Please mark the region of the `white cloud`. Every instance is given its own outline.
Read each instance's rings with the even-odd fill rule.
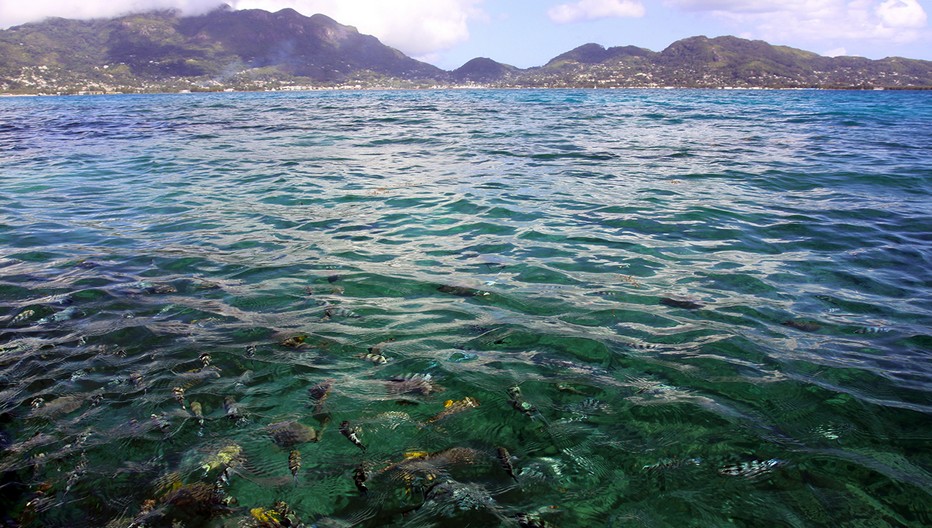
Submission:
[[[549,9],[547,13],[551,20],[558,23],[570,23],[585,20],[620,17],[643,17],[646,11],[640,0],[579,0],[574,3],[560,4]]]
[[[883,24],[890,27],[909,28],[921,28],[925,26],[927,21],[927,16],[924,10],[917,0],[885,0],[875,11]]]
[[[867,40],[903,42],[915,41],[926,31],[927,19],[926,12],[917,0],[666,0],[664,4],[681,10],[709,14],[745,31],[749,28],[756,37],[779,42],[796,39],[817,42],[844,40]]]
[[[202,14],[222,4],[224,0],[134,0],[121,2],[112,0],[84,0],[80,1],[58,0],[1,0],[0,5],[0,28],[5,28],[50,17],[59,17],[76,19],[107,18],[135,12],[157,9],[178,9],[187,14]]]
[[[326,14],[340,23],[354,26],[362,33],[374,35],[384,43],[398,49],[411,56],[424,59],[469,39],[469,22],[485,18],[481,6],[484,0],[261,0],[234,0],[233,4],[236,9],[256,8],[274,11],[289,7],[309,16],[316,13]]]
[[[52,16],[83,19],[115,16],[154,9],[178,9],[187,15],[204,13],[224,3],[228,3],[236,9],[262,9],[270,11],[292,8],[307,16],[317,13],[326,14],[340,23],[354,26],[362,33],[374,35],[384,43],[397,48],[410,56],[427,57],[469,39],[469,22],[486,18],[481,8],[484,0],[221,0],[33,0],[0,0],[0,27],[7,27]]]

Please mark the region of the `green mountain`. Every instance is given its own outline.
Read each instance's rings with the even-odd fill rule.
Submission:
[[[429,64],[415,60],[367,35],[362,35],[353,27],[342,25],[323,15],[306,17],[291,9],[271,13],[263,10],[233,10],[226,7],[201,16],[183,17],[172,11],[157,11],[105,20],[76,21],[57,18],[0,31],[0,91],[36,91],[80,87],[108,90],[160,89],[174,87],[264,86],[299,81],[328,84],[377,79],[394,79],[426,82],[447,77],[447,73]]]
[[[26,93],[125,92],[148,91],[297,88],[314,86],[417,87],[444,85],[475,85],[509,87],[648,87],[671,86],[698,87],[932,87],[932,62],[891,57],[877,61],[854,57],[828,58],[806,51],[733,37],[692,37],[675,42],[661,52],[630,46],[606,48],[597,44],[586,44],[562,54],[539,67],[522,69],[477,57],[451,73],[413,59],[367,35],[320,14],[307,17],[289,8],[273,13],[260,10],[235,10],[225,7],[200,16],[184,17],[173,11],[158,11],[107,19],[81,21],[56,18],[0,31],[0,92]]]
[[[873,60],[856,57],[831,58],[798,49],[728,36],[713,38],[698,36],[677,41],[659,53],[634,46],[607,48],[594,44],[587,44],[556,57],[543,66],[527,70],[521,79],[525,84],[539,86],[584,86],[615,87],[659,86],[698,87],[842,88],[893,87],[932,87],[932,62],[900,58]]]

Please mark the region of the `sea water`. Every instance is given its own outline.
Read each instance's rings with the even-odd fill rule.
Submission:
[[[0,103],[0,511],[5,526],[671,526],[929,526],[932,514],[932,92],[623,90],[517,91],[477,90],[138,95],[2,99]]]

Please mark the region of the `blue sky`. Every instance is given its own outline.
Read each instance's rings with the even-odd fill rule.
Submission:
[[[698,35],[714,36],[732,35],[796,47],[828,55],[857,55],[875,59],[893,55],[932,60],[932,32],[929,25],[930,0],[225,0],[236,9],[258,8],[274,11],[289,7],[307,15],[323,12],[341,23],[352,25],[409,55],[447,69],[453,69],[478,55],[520,67],[541,66],[554,56],[591,41],[607,46],[635,45],[659,51],[678,39]],[[204,12],[220,4],[219,0],[0,0],[0,28],[54,16],[73,18],[106,17],[153,8],[176,8],[189,15]]]

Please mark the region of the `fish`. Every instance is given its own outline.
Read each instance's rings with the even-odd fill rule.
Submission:
[[[557,383],[557,388],[559,391],[577,395],[585,395],[585,393],[576,388],[569,384],[564,382]]]
[[[234,421],[238,421],[242,418],[242,414],[240,412],[239,407],[235,400],[232,397],[228,396],[224,398],[224,408],[226,412],[227,417]]]
[[[180,404],[182,409],[186,409],[184,399],[185,393],[185,389],[181,387],[175,387],[171,390],[176,401]]]
[[[362,450],[366,452],[366,447],[360,440],[357,435],[358,431],[350,425],[350,421],[343,421],[340,425],[339,432],[356,446]]]
[[[696,301],[685,299],[678,299],[667,297],[662,297],[659,302],[664,305],[676,308],[680,308],[692,310],[702,308],[703,306],[702,304]]]
[[[144,288],[147,293],[152,294],[164,294],[177,293],[177,288],[170,284],[155,284]]]
[[[191,411],[193,415],[198,421],[199,426],[203,427],[204,423],[204,417],[203,413],[202,406],[198,401],[193,401],[190,406]]]
[[[382,349],[388,344],[395,341],[394,336],[388,339],[370,347],[368,347],[367,352],[374,354],[381,354]]]
[[[528,416],[530,416],[537,411],[537,408],[523,399],[520,388],[517,386],[513,386],[507,391],[510,398],[509,402],[514,409]]]
[[[427,419],[427,423],[433,423],[452,415],[460,413],[473,408],[479,407],[479,402],[474,398],[468,396],[461,400],[447,400],[444,404],[445,409],[439,413]]]
[[[663,459],[653,464],[645,465],[642,467],[642,471],[649,473],[660,473],[664,471],[679,469],[693,465],[699,465],[702,463],[702,459],[698,457],[693,458],[679,459]]]
[[[284,421],[271,424],[266,427],[266,430],[278,447],[287,448],[291,448],[297,445],[309,442],[314,442],[318,441],[318,437],[317,433],[313,428],[295,421]]]
[[[207,458],[201,468],[205,470],[205,474],[218,469],[231,467],[239,463],[242,459],[242,447],[234,443],[225,446],[213,455]]]
[[[437,291],[450,294],[456,296],[465,297],[486,296],[490,293],[474,289],[465,287],[446,285],[437,286]]]
[[[164,413],[157,415],[153,413],[150,417],[155,425],[164,432],[170,428],[170,423],[165,417]]]
[[[497,457],[502,467],[506,474],[512,478],[513,478],[517,483],[518,479],[514,472],[514,468],[511,460],[511,456],[509,452],[506,448],[502,447],[497,447]]]
[[[434,383],[430,374],[411,374],[406,376],[392,378],[388,380],[387,387],[390,392],[397,394],[415,394],[427,396],[434,392],[443,392],[444,388]]]
[[[311,387],[308,391],[309,396],[314,405],[313,413],[315,418],[323,425],[327,425],[331,419],[330,414],[324,411],[324,405],[332,390],[333,385],[332,380],[327,380]]]
[[[309,335],[303,334],[298,335],[292,336],[281,341],[280,345],[290,348],[304,348],[308,346],[305,342]]]
[[[73,470],[69,473],[66,484],[65,493],[69,491],[79,479],[85,475],[88,463],[86,453],[82,452],[79,460]]]
[[[327,380],[317,384],[308,389],[308,394],[311,399],[319,404],[324,402],[328,398],[332,388],[332,380]]]
[[[786,320],[781,323],[781,325],[796,329],[801,331],[810,332],[815,332],[821,329],[821,325],[815,322],[810,321],[806,321]]]
[[[747,478],[752,479],[763,475],[785,464],[785,461],[773,458],[764,461],[756,460],[748,461],[724,466],[718,470],[718,473],[723,476]]]
[[[353,474],[353,478],[354,484],[361,494],[365,494],[368,492],[368,488],[365,484],[368,479],[368,469],[364,463],[360,463],[355,469]]]
[[[354,312],[348,309],[337,307],[331,307],[326,309],[325,309],[324,313],[321,318],[323,320],[329,320],[335,317],[344,318],[350,318],[357,319],[362,317]]]
[[[31,309],[26,309],[14,317],[9,323],[15,325],[22,323],[35,315],[35,311]]]
[[[533,405],[526,401],[522,400],[511,400],[510,402],[513,408],[518,411],[527,416],[531,416],[537,412],[537,408]]]
[[[76,308],[72,306],[46,317],[41,318],[38,322],[40,324],[47,324],[66,321],[71,319],[78,313]]]
[[[290,451],[288,459],[288,465],[289,469],[295,480],[296,484],[298,480],[297,474],[300,469],[301,465],[301,456],[299,451],[295,449]]]
[[[545,521],[538,516],[525,513],[518,513],[515,517],[520,528],[552,528],[551,524]]]
[[[357,355],[356,357],[373,363],[379,365],[385,364],[388,362],[388,358],[380,353],[369,353]]]
[[[868,326],[870,327],[865,327],[855,330],[854,334],[873,334],[886,333],[891,331],[891,329],[887,327],[877,326]]]

